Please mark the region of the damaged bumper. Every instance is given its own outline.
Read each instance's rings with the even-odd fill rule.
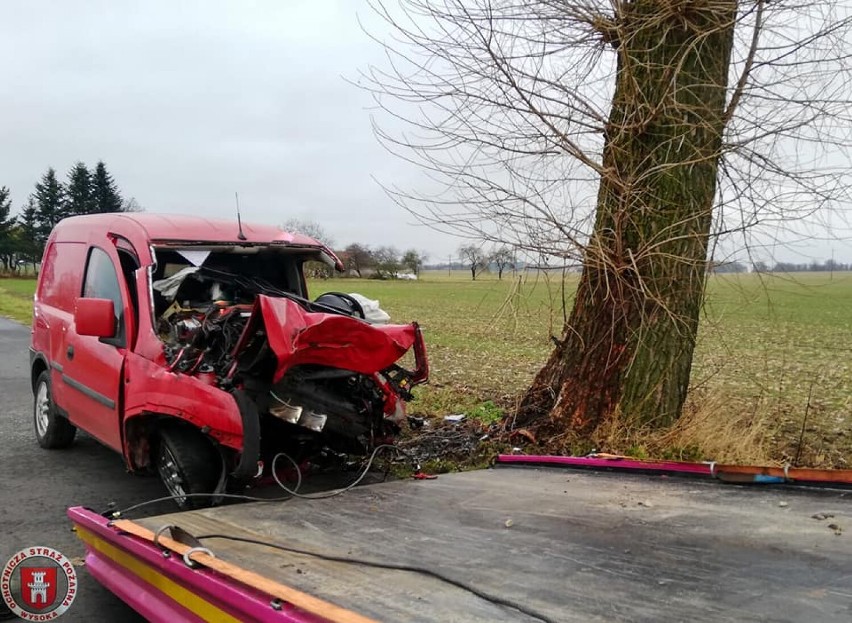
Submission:
[[[349,316],[309,312],[292,300],[261,295],[257,297],[255,305],[242,337],[234,350],[235,357],[247,347],[249,342],[259,336],[258,331],[262,330],[277,361],[273,382],[277,382],[292,368],[299,365],[319,365],[366,374],[375,374],[390,368],[413,347],[415,356],[415,369],[407,374],[409,384],[419,384],[428,380],[428,365],[421,329],[417,324],[375,326]]]

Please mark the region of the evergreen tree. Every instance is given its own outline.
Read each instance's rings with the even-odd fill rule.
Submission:
[[[6,186],[0,187],[0,239],[2,239],[11,229],[15,222],[15,218],[10,216],[11,208],[11,202],[9,189]]]
[[[6,186],[0,187],[0,260],[7,271],[10,270],[15,248],[13,234],[13,228],[16,221],[15,217],[10,216],[11,208],[11,201],[9,195],[9,189]]]
[[[95,204],[93,194],[93,178],[83,162],[77,162],[69,173],[67,187],[67,211],[68,215],[90,214],[95,211]]]
[[[38,229],[37,238],[39,244],[43,245],[55,225],[67,215],[67,211],[65,190],[57,178],[55,170],[51,167],[36,185],[36,189],[31,198],[35,204],[37,225]]]
[[[112,177],[108,172],[104,163],[100,160],[96,166],[94,174],[92,177],[94,212],[99,213],[106,213],[119,212],[123,211],[123,201],[119,191]]]
[[[39,215],[39,209],[32,195],[18,219],[19,246],[18,250],[23,257],[34,264],[39,261],[44,247],[44,243],[41,237],[42,227]]]

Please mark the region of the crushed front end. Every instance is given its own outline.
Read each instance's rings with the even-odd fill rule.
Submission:
[[[418,324],[374,326],[352,316],[306,311],[297,301],[260,295],[257,300],[240,339],[234,348],[232,368],[227,379],[243,388],[253,399],[261,414],[275,418],[266,426],[308,438],[317,437],[333,451],[349,453],[364,453],[381,443],[392,441],[405,417],[404,403],[412,399],[411,388],[428,380],[428,365],[421,331]],[[411,350],[414,355],[414,370],[406,369],[397,363]]]
[[[231,476],[241,481],[258,474],[258,465],[267,464],[280,451],[300,462],[321,455],[367,454],[379,444],[392,442],[405,418],[405,403],[413,398],[411,388],[428,380],[428,363],[422,333],[418,324],[373,324],[345,309],[307,300],[296,288],[271,285],[269,276],[254,279],[222,266],[222,260],[213,269],[205,265],[180,269],[175,275],[153,282],[160,296],[157,320],[168,371],[232,394],[241,413],[243,434],[241,447],[226,450]]]

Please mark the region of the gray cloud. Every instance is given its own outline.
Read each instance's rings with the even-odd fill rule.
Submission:
[[[407,189],[422,184],[418,172],[384,151],[371,134],[369,95],[347,82],[372,63],[384,65],[383,50],[362,31],[359,18],[381,36],[381,21],[373,18],[364,0],[280,0],[215,2],[39,0],[4,0],[0,5],[0,185],[9,185],[16,207],[20,207],[47,166],[54,166],[63,177],[74,162],[105,160],[125,193],[136,198],[148,211],[204,214],[228,218],[234,216],[234,191],[239,191],[245,219],[278,224],[292,217],[319,221],[339,245],[353,242],[425,249],[435,261],[453,252],[461,241],[415,225],[415,218],[394,204],[372,178]],[[839,260],[852,261],[852,247],[837,240],[808,240],[793,246],[786,235],[781,249],[765,249],[760,255],[827,258],[834,249]],[[737,240],[724,253],[737,252]]]
[[[356,77],[359,70],[381,59],[381,51],[361,29],[356,13],[369,20],[367,6],[353,1],[175,2],[7,2],[0,3],[0,145],[0,183],[10,186],[16,206],[22,204],[45,169],[53,165],[63,176],[74,162],[105,160],[125,193],[136,198],[148,211],[180,212],[232,217],[235,191],[239,191],[245,219],[279,224],[290,217],[317,219],[341,244],[354,241],[427,249],[435,257],[445,257],[459,242],[413,225],[414,219],[388,199],[372,177],[397,183],[413,173],[378,145],[370,128],[370,97],[343,79]]]

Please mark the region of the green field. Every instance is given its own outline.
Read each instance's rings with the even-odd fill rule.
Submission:
[[[800,465],[848,467],[852,454],[852,273],[815,273],[793,276],[719,275],[711,278],[693,371],[691,396],[685,417],[676,429],[653,435],[615,433],[601,440],[597,448],[643,455],[742,461],[785,461],[797,458]],[[379,300],[395,321],[419,320],[424,329],[432,367],[432,379],[410,410],[426,415],[466,412],[494,413],[486,400],[508,409],[549,352],[549,335],[558,333],[563,321],[563,301],[569,310],[576,276],[570,276],[563,285],[559,277],[536,274],[509,276],[500,281],[489,275],[472,282],[460,271],[451,277],[443,273],[426,274],[420,281],[329,280],[311,282],[312,297],[324,291],[358,292]],[[33,280],[0,280],[0,314],[29,323]]]
[[[14,319],[26,324],[30,323],[32,315],[32,302],[36,281],[32,279],[20,279],[0,278],[0,316]]]

